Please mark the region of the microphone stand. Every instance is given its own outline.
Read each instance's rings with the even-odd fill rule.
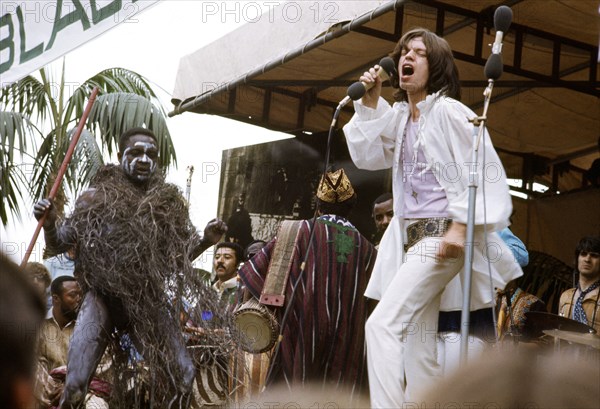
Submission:
[[[474,237],[476,198],[476,194],[478,186],[478,174],[477,165],[479,145],[484,135],[488,109],[495,80],[501,76],[503,69],[501,55],[503,33],[507,32],[513,16],[512,10],[507,6],[499,6],[494,13],[494,26],[496,30],[496,37],[492,49],[492,53],[486,63],[484,71],[488,81],[488,85],[484,92],[484,101],[483,114],[468,120],[473,124],[473,147],[471,163],[469,174],[469,184],[467,230],[465,247],[465,277],[463,285],[463,300],[461,320],[461,343],[460,347],[461,365],[466,364],[468,349],[468,342],[470,318],[471,288],[474,248]]]
[[[477,169],[477,163],[479,148],[485,129],[485,125],[487,121],[487,113],[495,80],[489,78],[488,85],[484,91],[484,100],[483,115],[469,119],[469,123],[473,123],[473,138],[472,142],[473,146],[469,176],[468,212],[465,251],[465,277],[463,285],[463,300],[461,318],[461,342],[460,349],[461,365],[466,364],[468,349],[468,343],[470,320],[472,269],[474,253],[474,234],[475,220],[476,198],[479,173]]]

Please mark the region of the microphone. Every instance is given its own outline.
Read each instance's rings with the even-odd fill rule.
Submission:
[[[503,65],[502,58],[500,54],[491,54],[488,59],[485,65],[484,69],[484,73],[487,78],[495,81],[499,79],[503,72]]]
[[[395,64],[392,58],[388,57],[383,57],[379,63],[380,67],[378,71],[377,70],[377,75],[384,81],[388,80],[393,77],[398,75]],[[349,86],[347,93],[347,97],[343,101],[355,100],[355,101],[363,97],[367,90],[371,89],[375,84],[375,83],[356,82]]]
[[[503,65],[501,55],[503,37],[508,30],[512,20],[513,14],[511,8],[507,6],[499,6],[494,13],[494,26],[496,30],[495,40],[492,47],[492,53],[486,63],[484,70],[485,75],[488,79],[497,80],[501,75],[503,71]]]

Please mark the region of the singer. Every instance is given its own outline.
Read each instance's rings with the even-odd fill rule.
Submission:
[[[440,308],[447,311],[460,310],[462,303],[460,276],[464,263],[464,250],[467,245],[475,245],[471,310],[493,307],[493,300],[485,255],[483,190],[487,201],[486,227],[493,286],[503,289],[506,283],[523,274],[510,251],[495,232],[507,226],[512,207],[503,165],[488,139],[479,151],[480,157],[476,164],[470,163],[473,127],[467,120],[477,115],[459,101],[460,91],[458,72],[450,47],[446,41],[426,29],[414,29],[404,35],[390,55],[398,68],[398,77],[392,78],[396,102],[392,107],[381,96],[381,80],[377,75],[377,65],[359,77],[370,88],[361,100],[354,103],[356,113],[344,129],[351,156],[357,167],[369,170],[393,168],[394,217],[383,236],[371,279],[364,295],[381,300],[366,324],[367,351],[371,402],[374,408],[402,407],[405,402],[413,402],[419,391],[432,385],[443,373],[437,361],[436,340],[437,325]],[[469,177],[475,165],[480,169],[480,188],[485,181],[485,189],[479,189],[474,243],[466,243]],[[486,161],[483,167],[483,153]]]

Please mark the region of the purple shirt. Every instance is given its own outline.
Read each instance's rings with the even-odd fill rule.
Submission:
[[[415,143],[417,142],[418,122],[414,122],[409,119],[403,142],[401,156],[403,175],[404,203],[401,217],[408,218],[448,217],[448,201],[445,193],[435,177],[432,170],[427,168],[427,162],[422,148],[419,144],[415,154]]]

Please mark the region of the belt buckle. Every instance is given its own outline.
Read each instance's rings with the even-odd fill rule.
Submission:
[[[425,237],[441,237],[447,231],[452,219],[440,217],[442,218],[429,218],[420,220],[407,227],[407,242],[404,246],[404,252],[406,253],[409,248],[413,246]]]
[[[423,221],[425,222],[424,229],[424,236],[427,237],[435,237],[432,235],[440,233],[438,233],[440,229],[441,220],[437,219],[427,219]]]

